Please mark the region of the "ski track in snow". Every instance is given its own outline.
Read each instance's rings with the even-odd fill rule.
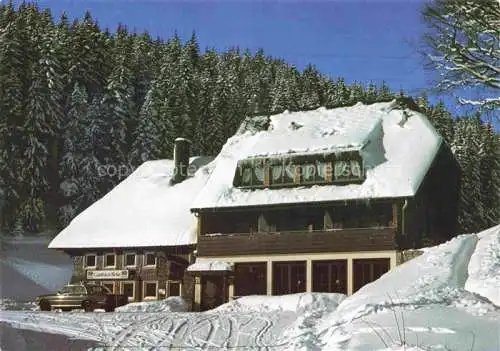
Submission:
[[[165,319],[165,318],[162,314],[160,317],[156,314],[155,314],[144,319],[136,318],[136,321],[130,324],[119,333],[116,336],[112,342],[110,348],[111,351],[119,350],[123,347],[128,346],[134,346],[132,345],[127,345],[130,340],[138,335],[143,329],[138,327],[146,326],[148,331],[150,330],[150,323]]]

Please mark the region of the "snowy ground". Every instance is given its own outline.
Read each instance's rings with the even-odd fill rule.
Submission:
[[[72,262],[69,256],[57,251],[48,249],[47,246],[51,239],[50,237],[26,237],[22,238],[11,238],[2,240],[0,247],[0,310],[3,309],[2,305],[2,301],[10,305],[9,299],[15,299],[18,301],[28,302],[38,295],[51,293],[58,290],[67,283],[70,279],[72,271]]]
[[[463,235],[439,246],[426,249],[424,254],[398,267],[350,297],[336,294],[298,294],[286,296],[262,297],[254,296],[241,298],[214,310],[202,313],[176,312],[181,304],[176,298],[160,303],[132,305],[114,313],[69,313],[4,311],[0,316],[0,323],[7,323],[17,330],[21,329],[62,335],[81,340],[90,340],[106,346],[106,350],[141,349],[204,349],[219,350],[223,349],[312,350],[471,350],[486,351],[500,350],[500,309],[498,301],[500,225],[480,234]]]

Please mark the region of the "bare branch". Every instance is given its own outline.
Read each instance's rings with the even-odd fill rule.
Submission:
[[[500,90],[500,3],[496,0],[471,1],[467,0],[433,0],[431,4],[426,5],[422,13],[424,19],[428,26],[428,32],[424,34],[423,39],[425,49],[423,53],[426,61],[426,67],[436,73],[439,78],[437,82],[437,88],[442,91],[451,91],[467,87],[479,87],[495,91]],[[491,106],[492,102],[485,100],[485,104],[478,104],[477,106]]]

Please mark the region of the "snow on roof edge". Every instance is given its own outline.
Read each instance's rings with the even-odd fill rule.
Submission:
[[[238,132],[225,144],[221,153],[217,158],[224,162],[217,164],[214,172],[199,196],[195,199],[191,212],[202,209],[211,210],[226,208],[249,208],[264,205],[288,205],[306,202],[357,201],[385,198],[408,198],[416,194],[436,157],[444,141],[423,113],[406,104],[402,107],[399,100],[395,99],[390,102],[378,103],[365,105],[360,103],[353,106],[333,109],[319,109],[311,111],[298,111],[292,114],[300,114],[311,113],[329,114],[332,118],[334,131],[338,127],[357,128],[360,120],[364,125],[365,131],[358,134],[361,151],[369,144],[375,156],[372,167],[368,169],[367,181],[360,185],[350,185],[343,187],[332,185],[321,186],[323,195],[311,197],[309,193],[316,193],[320,191],[303,186],[288,190],[287,195],[283,189],[273,189],[255,190],[255,195],[233,187],[228,187],[230,180],[226,179],[223,183],[213,178],[228,177],[222,175],[218,168],[232,166],[233,160],[241,160],[249,156],[248,151],[253,150],[255,142],[260,143],[261,136],[273,132],[256,130],[247,119],[245,128],[241,125]],[[231,156],[237,144],[246,149],[240,156]],[[387,180],[388,171],[394,173],[398,178],[398,185]],[[321,149],[310,149],[306,154],[326,152]],[[279,128],[285,128],[288,120],[286,119]],[[270,136],[264,138],[265,143],[271,141]],[[353,115],[355,119],[344,119]],[[334,125],[341,117],[340,124]],[[342,120],[349,121],[346,126]],[[372,144],[373,140],[381,145]],[[302,154],[295,150],[293,154]],[[407,155],[413,155],[409,160]],[[361,119],[364,114],[367,118]],[[402,148],[397,145],[404,144]],[[289,112],[286,116],[293,115]],[[236,149],[236,154],[241,153]]]
[[[209,170],[212,166],[213,157],[194,156],[190,158],[191,164],[198,164],[195,174],[184,181],[174,185],[170,185],[169,180],[172,173],[173,165],[172,159],[146,161],[114,188],[79,214],[49,242],[48,248],[62,250],[94,249],[116,247],[162,247],[191,246],[196,244],[196,219],[189,210],[192,199],[208,178]],[[180,196],[179,201],[171,201]],[[174,206],[174,211],[169,210]]]

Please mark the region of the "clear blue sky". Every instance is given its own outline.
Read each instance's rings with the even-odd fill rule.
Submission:
[[[176,31],[184,39],[188,39],[194,29],[197,34],[201,48],[213,47],[221,51],[233,46],[254,51],[262,47],[267,55],[283,58],[301,69],[310,62],[323,73],[335,77],[344,77],[348,83],[358,80],[366,84],[371,81],[379,83],[384,79],[393,90],[403,89],[413,95],[432,86],[430,76],[424,71],[421,58],[417,52],[420,37],[425,27],[421,20],[419,11],[423,4],[423,0],[276,0],[253,1],[187,0],[181,1],[157,0],[38,0],[39,7],[49,7],[56,18],[64,11],[72,18],[81,17],[87,9],[103,28],[115,29],[118,23],[123,23],[131,30],[141,32],[146,30],[154,37],[159,36],[166,39]],[[450,110],[456,110],[455,101],[453,97],[444,97]],[[441,97],[433,95],[432,101]]]

